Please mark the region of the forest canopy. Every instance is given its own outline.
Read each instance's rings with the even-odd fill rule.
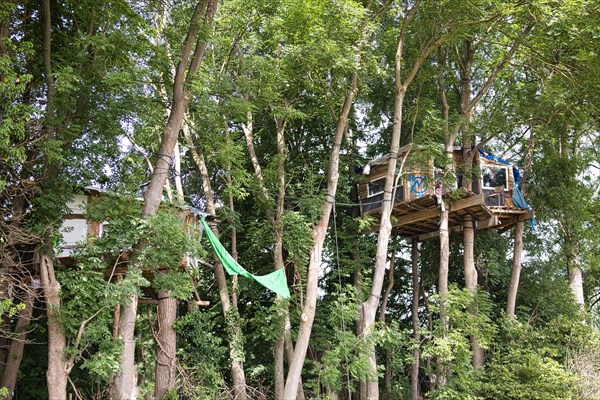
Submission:
[[[0,392],[3,399],[332,399],[600,399],[600,62],[600,4],[595,0],[356,1],[352,0],[145,0],[8,0],[0,3]]]

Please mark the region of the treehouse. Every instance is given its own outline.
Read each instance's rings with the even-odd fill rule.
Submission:
[[[88,187],[84,189],[82,194],[77,194],[67,206],[69,211],[64,217],[60,231],[62,239],[55,248],[57,260],[67,267],[73,267],[76,263],[74,256],[77,249],[81,247],[89,237],[100,238],[111,221],[98,222],[88,219],[85,214],[86,206],[103,197],[108,195],[100,189]],[[189,232],[199,232],[200,228],[200,219],[203,213],[193,207],[185,206],[176,206],[182,222]],[[107,279],[117,273],[124,273],[127,268],[129,255],[124,252],[120,257],[120,261],[115,260],[115,270],[104,271]],[[198,267],[199,259],[186,255],[180,260],[179,265],[183,269]],[[146,279],[153,281],[153,269],[149,268],[142,273]],[[145,296],[151,299],[156,298],[156,292],[145,288]],[[201,301],[197,299],[198,305],[206,305]]]
[[[402,167],[400,176],[395,176],[395,185],[392,191],[393,202],[392,225],[395,233],[408,237],[417,237],[421,240],[426,240],[437,236],[439,229],[441,200],[449,213],[449,230],[460,231],[465,220],[473,220],[477,229],[495,228],[503,231],[509,229],[517,223],[533,217],[533,212],[527,205],[519,189],[518,184],[521,178],[518,168],[510,163],[483,150],[474,150],[471,169],[469,189],[465,189],[463,183],[463,148],[454,148],[452,158],[453,180],[444,174],[424,152],[415,146],[409,145],[400,149],[397,156],[398,162],[397,172]],[[379,221],[384,193],[385,177],[390,154],[372,161],[363,169],[364,181],[360,183],[358,192],[362,216],[371,216]],[[378,224],[371,229],[378,230]]]
[[[100,223],[87,219],[85,215],[85,210],[88,204],[101,197],[107,195],[100,189],[88,187],[84,189],[84,193],[76,195],[67,205],[69,212],[64,216],[62,225],[60,231],[62,238],[57,248],[57,257],[60,262],[65,265],[70,266],[74,264],[73,255],[75,250],[82,245],[83,242],[90,237],[101,237],[109,221],[105,221]],[[183,224],[191,230],[200,230],[200,216],[205,215],[193,207],[185,206],[178,206],[181,219]],[[198,261],[196,258],[187,256],[180,262],[186,266],[197,267]]]

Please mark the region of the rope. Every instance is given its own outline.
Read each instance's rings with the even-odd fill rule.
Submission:
[[[351,399],[350,381],[349,366],[347,345],[346,336],[346,327],[344,314],[344,310],[345,304],[344,297],[342,291],[342,284],[339,255],[339,248],[337,230],[337,221],[336,203],[334,202],[332,203],[333,209],[333,221],[334,233],[336,256],[336,264],[338,276],[338,288],[341,304],[341,317],[342,323],[343,341],[345,360],[348,395],[348,399]]]

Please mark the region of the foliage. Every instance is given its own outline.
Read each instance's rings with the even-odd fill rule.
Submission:
[[[293,296],[286,302],[243,278],[238,282],[237,304],[225,319],[220,312],[213,271],[203,267],[191,271],[201,298],[211,301],[211,306],[193,311],[178,307],[178,388],[167,395],[203,399],[224,398],[231,382],[229,348],[235,361],[243,361],[248,384],[268,397],[273,387],[272,349],[289,318],[294,342],[302,311],[312,228],[321,218],[333,134],[354,71],[358,71],[358,93],[341,146],[338,190],[319,275],[317,313],[303,380],[308,395],[318,397],[359,391],[358,381],[381,376],[384,359],[392,376],[390,398],[408,396],[407,374],[414,349],[421,350],[420,390],[429,399],[556,399],[597,397],[599,268],[598,115],[600,84],[597,51],[600,11],[592,0],[510,2],[493,0],[416,2],[306,0],[220,2],[201,69],[190,81],[186,127],[207,166],[224,244],[233,245],[234,228],[239,262],[255,274],[273,271],[274,229],[271,219],[283,164],[285,187],[282,221],[284,267]],[[104,227],[102,236],[82,242],[74,267],[55,262],[62,302],[56,311],[68,339],[67,355],[76,357],[73,380],[86,397],[105,387],[117,370],[122,345],[112,338],[114,310],[132,295],[166,290],[182,302],[192,299],[193,290],[188,273],[179,266],[183,256],[206,258],[197,236],[181,224],[181,208],[164,204],[155,216],[142,220],[140,197],[157,156],[159,137],[172,106],[173,74],[194,3],[188,1],[106,2],[50,1],[51,45],[44,50],[42,2],[0,2],[0,276],[16,286],[39,273],[32,268],[35,250],[48,250],[60,241],[60,224],[71,196],[89,184],[107,189],[86,209],[87,219]],[[400,77],[405,80],[416,61],[424,63],[403,98],[402,143],[420,146],[423,162],[432,159],[437,167],[449,165],[442,145],[449,131],[457,133],[456,142],[483,146],[524,167],[531,154],[531,170],[523,186],[538,220],[538,231],[528,228],[515,322],[503,318],[511,271],[513,236],[493,230],[477,230],[475,255],[480,284],[476,294],[459,289],[463,284],[461,235],[452,238],[447,332],[440,323],[437,292],[439,245],[433,240],[421,245],[419,320],[423,339],[418,343],[409,337],[411,310],[411,271],[405,242],[392,244],[397,256],[385,324],[381,323],[364,339],[354,329],[371,282],[376,236],[366,232],[379,221],[360,214],[355,191],[364,178],[353,170],[387,151],[394,114],[394,67],[400,29],[407,33]],[[45,322],[39,302],[22,365],[18,387],[21,397],[44,398]],[[154,325],[157,317],[152,305],[142,305],[138,315],[136,331],[140,395],[151,395],[154,382]],[[181,178],[186,202],[205,210],[206,199],[189,143],[180,141],[181,171],[166,170],[170,184]],[[589,315],[572,301],[567,269],[581,269]],[[492,72],[497,74],[488,91],[467,114],[460,100],[469,80],[473,100]],[[10,338],[20,304],[2,299],[3,330]],[[264,181],[259,183],[249,158],[243,130],[250,126]],[[486,349],[486,366],[475,370],[471,365],[471,335]],[[427,381],[446,369],[450,375],[445,387],[430,387]],[[366,358],[374,344],[380,369],[370,372]],[[284,156],[280,155],[275,131],[284,121]],[[412,24],[401,26],[408,7],[418,4]],[[474,50],[471,66],[464,65],[467,43]],[[514,43],[520,44],[507,64],[502,61]],[[436,42],[437,50],[426,56],[421,49]],[[447,171],[445,186],[452,187],[454,171]],[[443,114],[441,94],[446,96],[448,115]]]
[[[206,312],[199,310],[178,318],[174,326],[181,340],[178,350],[178,358],[185,375],[181,376],[184,393],[199,399],[216,398],[218,393],[224,382],[222,371],[226,365],[227,351],[222,338],[214,332],[219,328],[215,322],[214,312]]]

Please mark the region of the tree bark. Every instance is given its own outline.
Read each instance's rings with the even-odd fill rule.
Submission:
[[[177,299],[170,297],[170,292],[164,291],[158,291],[158,298],[157,314],[158,326],[158,330],[156,334],[156,343],[155,398],[161,400],[171,390],[175,388],[176,379],[176,333],[172,326],[175,321],[177,312]]]
[[[12,338],[6,361],[0,386],[8,389],[8,395],[4,400],[12,400],[17,378],[17,373],[19,369],[23,354],[24,347],[27,334],[27,329],[32,317],[33,304],[35,299],[34,288],[26,287],[23,300],[25,307],[20,313],[15,328],[16,337]]]
[[[174,176],[176,190],[177,200],[179,204],[185,204],[185,200],[181,175],[181,162],[180,147],[178,141],[177,141],[174,148],[173,155],[174,168],[175,172],[175,178]]]
[[[408,28],[422,2],[417,0],[405,14],[399,34],[395,59],[395,85],[396,91],[394,103],[394,113],[392,135],[390,146],[388,166],[385,180],[380,223],[371,291],[367,300],[363,302],[363,335],[368,336],[372,331],[374,323],[375,315],[381,292],[385,270],[388,243],[392,228],[391,221],[391,214],[393,207],[393,199],[392,194],[396,173],[397,159],[401,135],[404,98],[406,91],[416,76],[426,58],[446,39],[449,33],[443,34],[435,40],[426,41],[419,51],[418,56],[404,79],[402,77],[403,56]],[[378,381],[374,379],[369,379],[366,386],[367,393],[366,398],[372,400],[379,399]],[[376,355],[374,347],[369,350],[369,366],[372,373],[376,373],[377,369]]]
[[[475,267],[474,254],[474,225],[473,220],[469,217],[465,217],[463,228],[464,234],[463,241],[464,249],[464,256],[463,263],[464,267],[465,285],[466,287],[471,293],[476,294],[477,290],[477,271]],[[472,363],[475,368],[483,367],[484,362],[484,349],[480,346],[479,346],[477,338],[472,334],[470,338],[473,356]],[[469,311],[475,314],[477,312],[474,304]]]
[[[137,312],[138,296],[132,296],[127,304],[122,304],[119,310],[119,318],[117,339],[123,342],[123,350],[121,364],[120,374],[114,377],[110,390],[112,400],[127,400],[133,398],[137,392],[137,372],[135,366],[135,323]]]
[[[523,247],[523,240],[524,222],[522,221],[518,221],[515,230],[513,257],[511,276],[507,299],[506,313],[509,319],[514,319],[515,317],[516,302],[520,278]]]
[[[144,203],[142,213],[144,219],[155,214],[160,206],[163,188],[168,177],[168,173],[174,148],[177,142],[181,126],[189,101],[189,95],[186,91],[186,84],[197,72],[203,57],[207,42],[199,37],[203,26],[210,28],[216,7],[216,0],[201,0],[196,4],[182,49],[181,56],[176,69],[173,86],[172,106],[167,123],[163,131],[158,155],[148,188],[144,194]],[[135,390],[136,373],[135,360],[135,342],[134,335],[138,301],[137,295],[133,295],[127,304],[122,307],[120,314],[119,335],[124,341],[124,346],[121,364],[121,374],[114,378],[111,393],[114,400],[130,399],[132,394]]]
[[[284,361],[285,349],[285,338],[282,334],[277,340],[275,344],[273,353],[274,357],[274,400],[281,400],[285,397],[283,397],[285,381]]]
[[[394,285],[394,273],[396,261],[396,251],[397,250],[393,249],[392,254],[390,261],[390,266],[388,272],[388,284],[385,291],[381,304],[380,311],[380,320],[385,326],[386,322],[386,315],[387,303],[392,290]],[[391,394],[392,388],[392,370],[390,367],[390,361],[391,357],[390,350],[386,348],[386,359],[385,368],[384,385],[386,394]]]
[[[380,298],[387,259],[387,251],[392,229],[391,220],[391,214],[393,206],[392,192],[396,173],[397,158],[401,134],[401,127],[403,104],[406,87],[397,80],[397,89],[395,99],[392,139],[389,152],[390,156],[386,175],[381,215],[372,285],[369,297],[363,303],[363,334],[365,338],[371,334],[374,327],[375,315]],[[366,386],[368,400],[375,400],[379,399],[378,379],[367,379]],[[374,345],[369,351],[368,363],[372,374],[376,374],[378,370]],[[401,39],[396,56],[396,68],[398,71],[402,58],[403,42]]]
[[[277,270],[285,267],[283,251],[283,217],[285,202],[285,186],[286,182],[285,169],[285,155],[286,151],[285,136],[284,137],[286,123],[281,118],[275,117],[277,143],[278,163],[277,167],[278,185],[275,213],[273,224],[274,244],[274,251],[273,255],[275,270]],[[285,341],[286,335],[285,325],[276,343],[274,356],[275,368],[275,400],[284,400],[285,375],[284,370]],[[284,318],[289,319],[289,311],[285,302],[279,301],[279,306],[284,308]]]
[[[46,304],[46,310],[48,330],[48,368],[46,374],[48,389],[48,400],[66,400],[67,396],[68,370],[68,366],[66,360],[66,335],[57,312],[60,308],[60,292],[61,288],[60,284],[56,279],[53,262],[50,255],[44,254],[40,256],[40,272],[44,297]]]
[[[411,315],[414,345],[412,352],[413,362],[411,366],[410,378],[411,386],[411,400],[419,400],[419,375],[420,353],[420,345],[419,302],[419,277],[418,254],[418,239],[413,236],[411,246],[412,282],[412,300]]]
[[[577,255],[573,255],[568,258],[568,267],[569,285],[575,301],[583,310],[585,305],[583,286],[583,280],[582,271],[580,267],[580,260]]]
[[[448,229],[449,215],[444,200],[442,200],[441,207],[439,231],[440,253],[440,257],[438,277],[438,292],[440,297],[439,314],[439,318],[442,329],[442,335],[447,336],[448,332],[447,302],[448,288],[449,260],[449,234]],[[446,385],[448,377],[448,370],[447,366],[442,364],[438,366],[439,371],[435,378],[435,385],[438,389]]]
[[[448,223],[449,221],[448,212],[443,201],[442,202],[442,207],[439,231],[440,253],[440,261],[438,277],[438,292],[440,296],[440,319],[444,332],[447,332],[448,326],[445,301],[448,293],[449,254],[449,240]]]
[[[288,360],[292,360],[294,351],[293,345],[291,337],[291,327],[289,317],[289,312],[288,317],[285,323],[284,334],[285,332],[285,346],[286,356]],[[304,390],[303,389],[302,378],[300,377],[296,396],[295,400],[304,400],[305,398]]]
[[[524,222],[522,221],[516,223],[515,234],[511,277],[507,299],[507,303],[506,312],[509,319],[515,319],[516,303],[521,272],[522,256],[524,245],[523,241],[524,227]],[[529,177],[531,173],[533,160],[533,155],[536,141],[533,127],[530,127],[531,132],[528,142],[527,151],[525,157],[525,165],[521,187],[522,196],[526,196]]]
[[[339,155],[343,136],[348,124],[348,117],[357,92],[358,76],[356,72],[352,79],[351,88],[346,98],[338,119],[332,148],[329,161],[327,191],[325,203],[321,206],[321,217],[319,223],[313,227],[311,236],[313,241],[310,253],[310,259],[307,273],[306,298],[302,310],[298,337],[293,356],[289,363],[289,368],[284,390],[284,399],[295,399],[307,350],[315,314],[318,291],[318,278],[322,256],[322,250],[337,189],[339,174]]]

